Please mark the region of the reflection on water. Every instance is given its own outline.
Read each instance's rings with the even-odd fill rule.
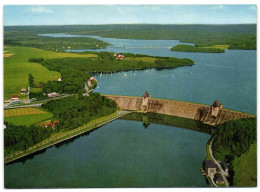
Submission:
[[[215,130],[215,127],[203,123],[199,121],[185,118],[167,115],[152,113],[131,113],[121,117],[121,119],[137,121],[141,121],[142,122],[144,127],[147,128],[148,128],[150,124],[155,123],[157,124],[168,125],[176,127],[188,129],[205,133],[209,134],[213,134]]]
[[[187,123],[187,119],[173,119],[155,114],[135,114],[125,117],[133,120],[116,120],[97,129],[89,134],[84,134],[74,139],[67,141],[62,144],[48,148],[44,153],[36,155],[24,162],[20,161],[10,164],[4,166],[5,174],[5,187],[12,188],[55,188],[60,187],[64,188],[103,187],[209,187],[200,171],[201,163],[205,157],[205,146],[210,136],[202,131],[192,131],[197,129],[195,123],[190,122],[190,129],[182,129],[171,125],[178,124]],[[167,122],[172,126],[158,124]]]

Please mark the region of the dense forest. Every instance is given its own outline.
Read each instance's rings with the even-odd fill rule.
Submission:
[[[195,63],[189,59],[181,59],[169,57],[152,57],[144,55],[136,55],[128,53],[124,54],[125,58],[124,60],[117,60],[114,55],[114,53],[104,52],[99,52],[97,58],[70,58],[50,59],[44,60],[41,58],[32,58],[28,60],[34,62],[39,62],[45,67],[52,71],[57,71],[61,73],[63,79],[62,82],[52,81],[48,81],[47,83],[43,83],[42,88],[43,92],[51,93],[49,92],[68,93],[81,94],[85,92],[84,85],[91,76],[90,73],[93,72],[115,72],[119,71],[140,69],[172,67],[187,66],[193,65]]]
[[[5,122],[8,128],[4,129],[4,155],[6,156],[16,151],[18,151],[25,150],[34,145],[40,142],[45,139],[49,138],[52,133],[53,133],[53,129],[50,127],[45,128],[33,125],[29,126],[29,127],[21,125],[17,126],[7,122]]]
[[[96,118],[111,114],[117,110],[117,104],[113,101],[107,98],[102,96],[98,93],[90,93],[90,97],[78,97],[80,98],[73,97],[65,98],[57,100],[52,100],[44,104],[43,107],[54,114],[54,119],[59,120],[59,123],[55,125],[54,131],[49,125],[47,128],[34,125],[28,126],[18,126],[5,122],[8,128],[4,129],[4,148],[5,156],[10,154],[16,151],[25,150],[34,145],[49,137],[54,132],[64,131],[76,128]]]
[[[59,128],[67,130],[73,129],[83,125],[91,120],[113,113],[117,110],[117,104],[113,101],[103,96],[98,93],[90,93],[89,97],[83,97],[77,98],[75,97],[65,98],[57,100],[52,100],[43,105],[42,107],[53,113],[55,118],[59,119]]]
[[[60,52],[60,51],[64,51],[68,49],[95,49],[104,48],[109,44],[105,42],[96,39],[85,37],[59,37],[39,36],[39,35],[32,32],[25,32],[12,31],[8,32],[4,32],[4,45],[7,46],[16,46],[31,47],[38,48],[46,50]]]
[[[256,118],[250,118],[248,119],[242,119],[229,121],[217,127],[216,137],[213,144],[213,149],[214,155],[216,159],[224,161],[230,163],[232,169],[230,172],[230,181],[233,185],[233,177],[237,170],[236,166],[238,159],[243,155],[247,153],[249,149],[256,141]],[[251,175],[252,178],[257,176]],[[236,179],[238,179],[238,173]],[[252,166],[251,164],[247,166]],[[255,162],[251,162],[252,164]]]
[[[181,44],[177,45],[171,48],[171,51],[184,52],[197,52],[212,53],[224,53],[225,51],[220,49],[214,48],[209,48],[197,47],[189,45],[188,45]]]
[[[216,45],[222,45],[227,44],[229,49],[256,49],[256,24],[244,24],[222,25],[170,25],[148,24],[126,24],[118,25],[75,25],[53,26],[5,26],[4,29],[5,34],[17,32],[22,33],[27,33],[29,32],[34,34],[53,33],[65,33],[85,35],[96,35],[104,37],[114,38],[129,39],[149,39],[153,40],[158,39],[180,40],[182,42],[190,43],[194,43],[198,47],[204,47]],[[5,39],[9,36],[5,35]]]

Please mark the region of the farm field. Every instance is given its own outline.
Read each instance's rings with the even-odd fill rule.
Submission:
[[[4,110],[4,117],[20,116],[25,115],[37,114],[41,114],[46,113],[45,111],[35,108],[15,108],[17,109],[12,109]]]
[[[15,47],[7,46],[4,51],[8,51],[8,53],[14,54],[12,57],[4,58],[4,99],[9,99],[11,95],[15,94],[19,94],[21,89],[27,87],[28,81],[28,74],[30,73],[34,76],[34,80],[36,83],[41,82],[46,82],[49,80],[57,80],[61,73],[54,71],[50,71],[46,68],[41,65],[42,64],[29,62],[28,61],[29,58],[45,58],[43,59],[52,58],[77,57],[85,58],[94,57],[98,56],[95,54],[81,54],[71,53],[57,52],[47,51],[35,48],[23,47]]]
[[[42,121],[53,117],[53,114],[45,111],[33,108],[21,108],[17,109],[13,109],[5,110],[4,113],[4,121],[11,123],[15,125],[24,125],[29,126],[35,123],[41,122]]]
[[[229,45],[212,45],[214,46],[204,47],[200,47],[203,48],[211,48],[222,49],[223,50],[228,49]]]

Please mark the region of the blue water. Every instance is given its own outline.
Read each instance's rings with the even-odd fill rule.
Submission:
[[[27,159],[26,162],[17,162],[4,167],[5,175],[5,187],[10,188],[61,188],[78,187],[82,188],[87,187],[205,187],[209,186],[206,182],[205,178],[201,175],[200,167],[205,156],[205,145],[210,135],[203,133],[194,131],[165,125],[151,124],[148,128],[144,128],[142,122],[138,122],[122,120],[117,120],[101,127],[88,135],[83,135],[73,140],[65,142],[58,147],[54,146],[49,148],[43,153],[35,156],[31,159]]]
[[[225,53],[200,53],[174,52],[169,49],[171,47],[181,43],[176,40],[139,40],[125,39],[103,38],[96,36],[87,36],[96,38],[112,44],[105,49],[95,50],[90,51],[107,51],[120,53],[127,52],[137,54],[144,54],[154,56],[162,56],[192,59],[196,64],[191,67],[181,67],[173,69],[166,69],[162,70],[150,69],[138,71],[133,71],[110,74],[95,75],[95,78],[99,81],[99,85],[95,91],[105,94],[126,95],[141,96],[147,90],[153,97],[187,101],[211,105],[217,99],[227,108],[249,113],[256,114],[256,51],[252,50],[226,50]],[[68,50],[68,52],[81,52],[86,50]]]
[[[18,162],[4,166],[5,187],[14,188],[79,187],[204,187],[209,186],[200,172],[200,167],[205,157],[205,147],[210,135],[203,133],[165,125],[151,124],[146,130],[140,122],[136,122],[124,120],[117,120],[92,132],[88,135],[84,135],[56,146],[51,147],[41,154],[35,155]],[[152,69],[104,74],[94,74],[99,83],[95,91],[105,94],[127,95],[140,96],[147,90],[153,97],[179,100],[207,104],[211,104],[217,99],[225,106],[223,107],[256,114],[256,51],[238,50],[228,50],[224,53],[197,53],[171,52],[169,48],[180,43],[176,40],[142,40],[118,39],[94,37],[112,44],[106,49],[92,51],[98,51],[125,52],[151,55],[156,56],[165,56],[192,59],[197,63],[190,67],[183,67],[160,70]],[[48,36],[63,37],[69,35],[59,34],[48,34]],[[85,50],[69,50],[76,52]]]

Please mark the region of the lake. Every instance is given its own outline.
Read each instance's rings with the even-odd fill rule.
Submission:
[[[205,133],[176,127],[152,123],[146,128],[139,122],[127,120],[116,120],[92,132],[49,148],[43,152],[4,166],[5,174],[5,187],[11,188],[80,187],[209,187],[204,178],[201,174],[200,168],[205,156],[205,147],[210,135]],[[227,108],[249,113],[256,114],[256,51],[240,50],[228,50],[224,53],[197,53],[171,52],[169,48],[181,43],[176,40],[138,40],[94,37],[107,42],[113,45],[103,49],[95,51],[127,52],[137,54],[144,54],[156,56],[164,56],[193,59],[196,64],[190,67],[181,67],[173,69],[152,69],[104,74],[94,74],[99,83],[95,91],[106,94],[142,96],[146,90],[154,97],[186,101],[211,105],[217,99]],[[76,35],[56,34],[45,34],[45,36],[63,37]],[[72,50],[77,52],[85,50]]]

